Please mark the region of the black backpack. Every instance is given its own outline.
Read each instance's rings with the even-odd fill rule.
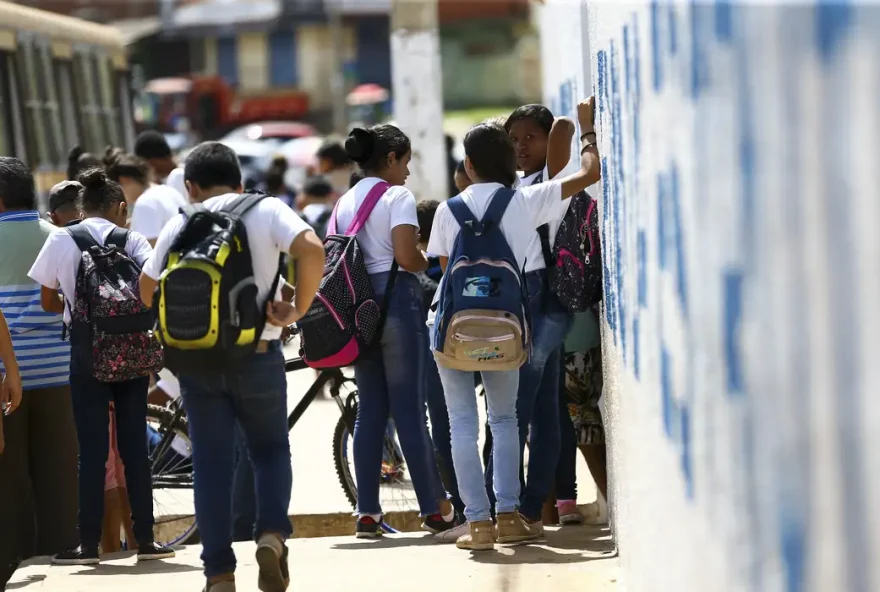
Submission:
[[[163,366],[162,348],[152,333],[153,317],[151,311],[141,300],[139,289],[140,267],[124,251],[130,231],[115,227],[109,234],[104,244],[99,243],[83,224],[65,227],[81,252],[70,316],[70,334],[72,371],[84,373],[102,382],[120,382],[147,376],[160,370]]]
[[[166,367],[174,373],[208,375],[236,368],[255,351],[265,324],[265,303],[257,303],[257,288],[247,233],[241,217],[269,195],[258,193],[241,195],[219,211],[210,211],[200,205],[191,204],[180,210],[187,218],[184,226],[171,244],[158,285],[154,307],[158,313],[157,334],[165,349]],[[278,274],[269,293],[270,300],[277,289]]]
[[[583,312],[603,299],[603,275],[597,202],[583,190],[571,197],[569,205],[555,237],[554,247],[551,252],[549,241],[549,226],[545,224],[537,228],[548,273],[549,289],[570,312]],[[544,179],[541,172],[531,184],[541,183]]]

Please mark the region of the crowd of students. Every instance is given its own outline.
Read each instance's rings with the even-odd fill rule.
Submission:
[[[98,564],[99,552],[118,549],[120,525],[141,560],[170,558],[175,552],[153,542],[152,494],[144,429],[149,385],[161,366],[123,349],[114,363],[115,378],[94,374],[100,348],[79,344],[88,309],[82,268],[101,256],[122,257],[140,273],[115,296],[118,303],[135,294],[133,319],[158,304],[162,312],[157,329],[186,407],[192,445],[196,517],[202,539],[207,591],[234,591],[233,490],[243,464],[250,469],[255,510],[244,526],[257,542],[260,590],[285,590],[290,580],[285,542],[292,530],[287,516],[292,480],[287,423],[287,389],[280,339],[283,328],[308,319],[332,253],[321,239],[354,228],[368,283],[383,313],[374,339],[353,364],[360,397],[354,436],[358,537],[380,537],[383,510],[379,498],[384,439],[392,418],[419,503],[424,529],[464,549],[481,550],[542,537],[542,506],[554,490],[562,523],[583,521],[576,507],[574,468],[577,444],[603,445],[596,388],[580,401],[571,401],[586,373],[595,373],[595,342],[580,342],[586,357],[566,356],[565,340],[573,324],[588,335],[596,313],[574,314],[560,303],[550,286],[548,253],[572,197],[600,179],[591,98],[578,105],[578,125],[537,105],[523,106],[503,121],[478,124],[463,139],[466,157],[453,174],[459,197],[444,203],[418,200],[405,186],[411,154],[410,138],[392,124],[353,130],[343,145],[326,145],[319,155],[322,175],[309,179],[300,195],[285,194],[281,169],[268,177],[268,188],[288,199],[244,195],[238,158],[226,145],[209,142],[197,146],[179,167],[159,134],[139,135],[133,155],[111,148],[100,158],[77,150],[71,153],[69,179],[51,190],[49,223],[37,213],[32,174],[17,158],[0,157],[0,357],[4,372],[0,442],[0,570],[35,554],[51,554],[56,564]],[[179,362],[165,324],[172,307],[162,298],[173,267],[199,213],[236,215],[243,227],[224,239],[249,250],[254,296],[261,312],[247,356],[207,374]],[[524,352],[521,361],[498,370],[475,366],[478,371],[443,362],[442,326],[452,281],[449,263],[485,254],[466,250],[481,234],[497,237],[522,282]],[[481,460],[475,379],[483,384],[488,417],[487,444]],[[561,177],[577,127],[581,133],[580,167]],[[604,449],[586,457],[604,495]],[[286,274],[279,257],[295,262],[295,275]],[[69,327],[74,348],[62,338],[62,325]],[[528,438],[527,478],[522,464]]]

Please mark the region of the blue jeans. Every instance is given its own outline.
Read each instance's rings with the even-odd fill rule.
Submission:
[[[232,506],[233,526],[233,538],[234,542],[249,541],[254,539],[254,528],[256,520],[256,499],[253,466],[248,452],[244,433],[240,425],[236,425],[235,432],[236,443]]]
[[[426,404],[424,389],[426,356],[422,354],[428,341],[421,287],[415,275],[401,271],[397,276],[392,292],[383,334],[378,345],[359,359],[354,368],[359,394],[359,401],[353,441],[356,479],[358,486],[358,512],[362,514],[382,514],[378,492],[384,444],[389,415],[393,419],[419,504],[422,516],[438,513],[440,500],[445,498],[427,427]],[[376,298],[381,302],[385,294],[389,272],[370,275]]]
[[[540,520],[542,507],[554,484],[556,468],[560,450],[559,377],[561,366],[561,349],[573,319],[571,315],[547,289],[545,269],[526,273],[526,282],[532,319],[532,351],[529,361],[520,368],[517,401],[517,412],[520,441],[520,459],[530,433],[529,452],[528,481],[524,479],[521,465],[520,478],[523,485],[520,512],[530,520]],[[487,466],[486,483],[488,492],[492,492],[492,473]]]
[[[561,444],[559,458],[556,470],[555,491],[557,500],[577,500],[576,466],[577,462],[577,437],[568,407],[568,397],[565,387],[565,375],[564,352],[560,354],[563,359],[560,365],[559,411]]]
[[[460,496],[452,455],[452,449],[450,423],[443,387],[429,344],[426,348],[426,395],[431,426],[431,432],[436,458],[438,463],[443,484],[457,513],[464,514],[464,504]]]
[[[438,365],[438,370],[443,386],[450,420],[453,461],[461,497],[465,505],[464,513],[469,522],[491,520],[492,503],[486,491],[478,442],[479,432],[479,416],[472,372],[449,369]],[[499,513],[513,512],[519,504],[520,484],[518,477],[518,469],[521,459],[517,433],[516,401],[519,378],[519,371],[496,371],[482,373],[488,404],[489,424],[493,438],[493,461],[495,510]]]
[[[195,511],[203,547],[202,557],[206,578],[234,572],[237,563],[232,549],[233,533],[232,505],[233,491],[233,476],[236,448],[236,423],[241,428],[253,467],[257,508],[255,532],[257,537],[267,532],[277,533],[286,539],[293,533],[288,513],[292,484],[291,457],[288,436],[286,378],[280,341],[272,341],[266,353],[256,353],[238,369],[208,377],[180,375],[181,392],[187,414],[193,453]]]
[[[100,542],[104,511],[104,491],[109,445],[109,402],[114,401],[119,453],[124,465],[135,536],[140,545],[152,544],[154,522],[150,467],[145,432],[149,376],[116,383],[104,383],[86,374],[72,373],[70,378],[72,403],[79,447],[79,527],[80,543],[84,546],[96,548]]]

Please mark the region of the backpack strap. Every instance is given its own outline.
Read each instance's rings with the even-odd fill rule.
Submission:
[[[549,270],[554,267],[554,263],[549,238],[549,224],[544,224],[536,228],[540,240],[543,256],[547,270]]]
[[[240,218],[252,208],[265,198],[270,197],[264,193],[253,192],[255,193],[246,193],[241,195],[225,206],[220,210]]]
[[[109,233],[104,245],[116,247],[119,251],[124,251],[126,246],[130,231],[124,228],[116,227]]]
[[[86,251],[95,246],[100,246],[85,226],[81,224],[63,228],[73,239],[80,251]]]
[[[186,205],[179,208],[179,213],[184,215],[186,219],[187,218],[191,218],[196,212],[201,211],[205,209],[204,205],[200,203],[187,203]]]
[[[484,215],[481,221],[484,225],[491,223],[500,224],[504,214],[507,208],[511,202],[516,191],[506,187],[501,187],[493,195]]]
[[[367,221],[372,211],[378,202],[391,186],[390,184],[384,181],[380,181],[368,192],[366,197],[357,211],[353,219],[345,233],[346,236],[353,236],[359,233]],[[337,234],[338,232],[336,220],[338,204],[342,200],[338,200],[330,219],[328,229],[328,234]]]
[[[460,194],[446,201],[449,210],[453,215],[461,228],[468,228],[476,232],[481,232],[480,220],[479,222],[466,204]]]

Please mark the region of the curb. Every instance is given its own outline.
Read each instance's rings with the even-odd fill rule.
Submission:
[[[355,520],[352,512],[338,512],[338,513],[290,515],[290,519],[293,525],[294,531],[292,538],[309,538],[346,536],[354,534]],[[176,539],[192,525],[194,517],[190,516],[164,521],[155,525],[154,530],[157,541],[168,541]],[[385,522],[397,531],[404,532],[420,532],[421,522],[417,511],[408,512],[390,512],[385,515]],[[577,507],[584,514],[587,524],[598,524],[603,523],[598,503],[594,502],[590,504],[582,504]],[[185,544],[194,544],[199,542],[197,532]]]

